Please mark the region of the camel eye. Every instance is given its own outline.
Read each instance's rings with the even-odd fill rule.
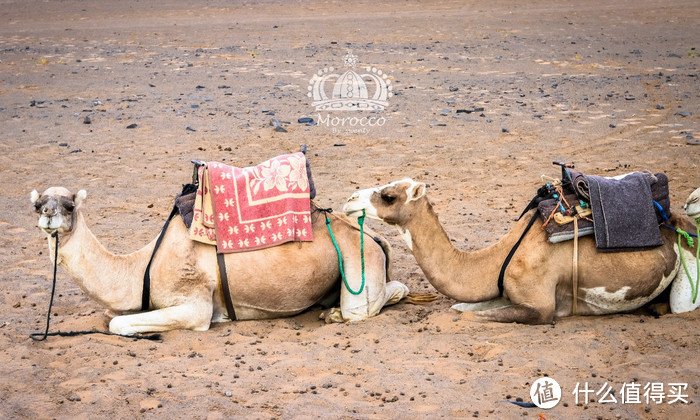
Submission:
[[[397,197],[393,195],[386,194],[382,194],[381,196],[382,200],[386,202],[387,204],[391,204],[395,201]]]
[[[69,212],[73,212],[73,211],[75,207],[74,203],[70,202],[71,203],[66,203],[64,207]]]

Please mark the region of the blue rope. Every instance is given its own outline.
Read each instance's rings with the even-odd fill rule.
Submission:
[[[665,214],[665,212],[663,208],[657,201],[653,201],[654,204],[657,210],[660,214],[664,222],[668,222],[669,221],[669,217]],[[678,229],[665,223],[662,225],[678,233]],[[698,236],[697,234],[689,233],[686,234],[697,238]]]

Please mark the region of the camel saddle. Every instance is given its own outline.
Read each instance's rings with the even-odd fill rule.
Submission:
[[[193,180],[191,184],[184,184],[181,193],[176,196],[173,208],[158,237],[152,254],[144,274],[141,309],[146,312],[150,307],[150,268],[156,253],[168,228],[170,222],[175,215],[179,214],[186,227],[191,231],[195,218],[197,201],[202,201],[203,192],[201,188],[204,171],[200,171],[205,164],[197,161],[193,161],[194,165]],[[316,192],[310,168],[309,161],[305,158],[306,152],[306,146],[302,146],[301,153],[295,154],[292,159],[286,159],[288,163],[294,162],[289,171],[295,173],[296,178],[291,180],[302,189],[307,202],[307,207],[310,208],[310,201],[315,197]],[[224,300],[230,320],[236,320],[235,308],[233,307],[223,254],[217,251],[217,267]],[[277,157],[257,166],[259,167],[270,161],[268,169],[272,168],[274,173],[268,170],[265,174],[257,173],[264,176],[258,178],[258,182],[253,182],[258,188],[258,192],[261,188],[265,190],[269,185],[265,185],[266,177],[278,182],[272,183],[281,187],[281,180],[276,179],[279,167],[283,165]],[[273,165],[275,158],[278,163]],[[221,184],[217,185],[222,191]],[[283,174],[287,169],[282,169]],[[265,228],[269,225],[265,222]]]
[[[597,249],[601,252],[617,252],[647,249],[663,245],[659,227],[664,221],[664,217],[670,216],[670,202],[667,176],[662,173],[653,174],[649,171],[635,172],[611,178],[586,175],[563,168],[566,172],[563,176],[559,193],[550,198],[540,201],[537,206],[550,242],[555,243],[573,239],[574,235],[573,217],[578,219],[578,237],[595,235]]]

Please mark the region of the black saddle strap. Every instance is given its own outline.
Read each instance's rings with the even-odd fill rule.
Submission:
[[[175,215],[178,214],[179,210],[176,199],[176,202],[161,231],[157,239],[150,259],[145,271],[144,275],[141,311],[147,311],[150,307],[150,268],[156,253],[168,228],[170,222]],[[181,195],[185,195],[197,191],[197,184],[183,184]]]
[[[217,262],[219,274],[222,290],[223,296],[229,317],[232,321],[236,320],[236,316],[234,308],[232,303],[231,296],[225,263],[225,259],[223,254],[217,252]]]
[[[498,281],[499,294],[503,297],[504,287],[504,277],[506,269],[512,258],[517,250],[523,239],[530,229],[539,215],[539,211],[535,211],[531,219],[525,229],[516,243],[510,251],[508,255],[502,265],[499,276]]]
[[[142,302],[141,311],[147,311],[150,306],[150,271],[151,265],[155,256],[156,252],[161,244],[163,238],[171,220],[178,212],[177,206],[174,206],[163,227],[156,241],[154,249],[145,271],[143,283]]]

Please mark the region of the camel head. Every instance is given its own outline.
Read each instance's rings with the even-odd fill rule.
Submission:
[[[67,233],[72,231],[75,218],[75,213],[87,196],[86,190],[80,190],[75,195],[65,188],[61,187],[51,187],[44,191],[41,195],[34,189],[31,193],[31,201],[35,207],[35,211],[39,216],[38,227],[50,235],[55,231],[62,233]]]
[[[688,216],[694,219],[700,218],[700,187],[693,192],[689,196],[684,206],[685,211]]]
[[[344,207],[344,212],[351,217],[359,217],[364,209],[367,217],[393,225],[403,226],[411,219],[414,213],[413,208],[425,197],[426,185],[408,178],[380,187],[366,189],[355,192],[347,201]]]

